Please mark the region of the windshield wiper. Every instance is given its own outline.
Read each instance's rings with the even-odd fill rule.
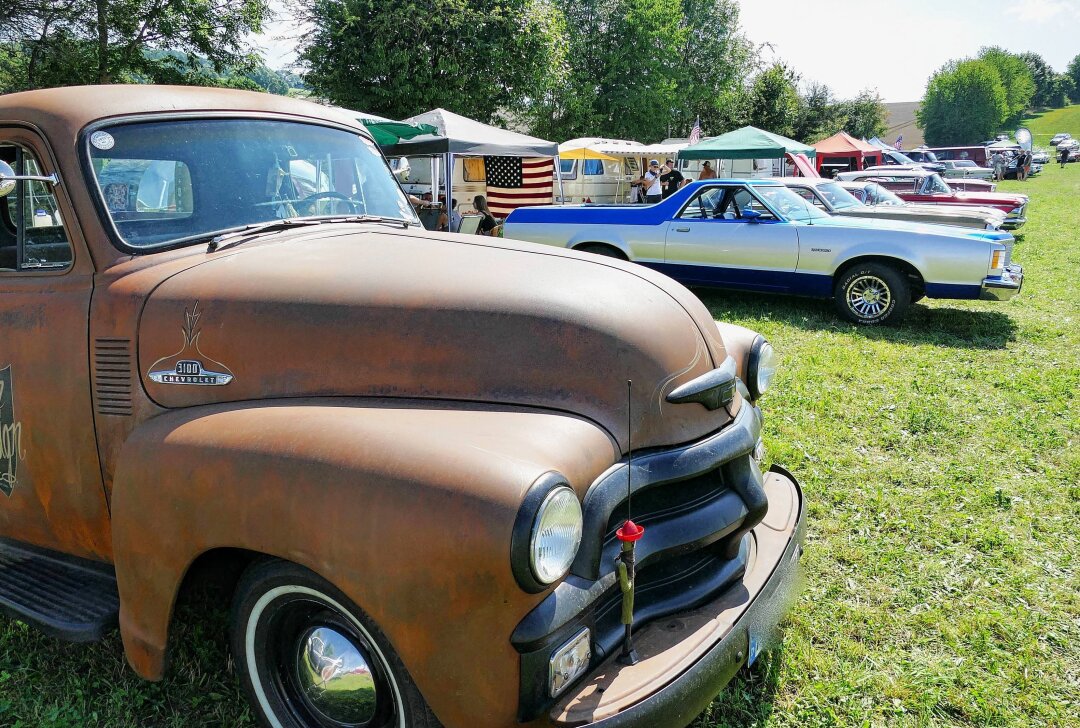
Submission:
[[[208,242],[207,252],[213,252],[219,249],[222,243],[233,239],[296,227],[314,225],[325,223],[352,222],[376,222],[400,225],[404,228],[409,227],[409,222],[404,219],[364,214],[362,215],[334,216],[311,218],[287,218],[248,225],[241,228],[218,234]]]
[[[309,220],[294,218],[286,218],[260,223],[252,224],[216,235],[208,243],[207,252],[214,252],[222,243],[231,239],[276,230],[281,230],[295,227],[318,224],[319,220]]]

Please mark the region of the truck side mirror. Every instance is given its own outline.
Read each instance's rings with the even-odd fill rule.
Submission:
[[[17,181],[37,181],[47,183],[53,185],[57,184],[58,179],[54,173],[46,176],[36,175],[16,175],[12,167],[7,162],[0,160],[0,197],[5,197],[15,190]]]

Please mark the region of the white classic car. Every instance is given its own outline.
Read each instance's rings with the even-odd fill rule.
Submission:
[[[878,324],[899,320],[910,303],[925,296],[937,298],[1006,300],[1022,288],[1022,267],[1010,263],[1013,235],[1004,232],[833,216],[818,209],[775,180],[717,180],[693,182],[655,205],[580,205],[523,207],[513,211],[506,221],[505,236],[634,261],[662,272],[687,285],[712,286],[833,298],[841,315],[859,324]]]

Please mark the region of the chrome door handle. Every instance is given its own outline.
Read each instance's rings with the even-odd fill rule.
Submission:
[[[689,232],[691,227],[687,226],[685,227],[677,227],[674,229],[678,232]]]

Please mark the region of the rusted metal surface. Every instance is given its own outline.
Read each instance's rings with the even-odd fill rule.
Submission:
[[[121,599],[121,628],[128,660],[143,677],[161,678],[175,592],[194,558],[216,547],[242,548],[300,563],[334,583],[369,614],[388,636],[437,715],[448,726],[502,726],[516,723],[519,671],[509,634],[546,593],[527,594],[515,582],[509,563],[510,533],[525,489],[544,472],[560,471],[580,494],[628,449],[661,447],[696,440],[730,422],[728,411],[665,402],[666,393],[719,365],[728,352],[706,309],[691,293],[658,274],[622,262],[510,241],[442,236],[372,224],[343,224],[272,235],[211,253],[202,245],[133,258],[112,247],[76,154],[84,126],[99,119],[151,113],[240,112],[356,123],[321,107],[275,96],[208,89],[139,86],[61,89],[0,96],[0,139],[29,145],[61,180],[56,192],[74,250],[74,267],[63,273],[0,273],[0,369],[10,366],[10,386],[21,434],[18,479],[10,496],[0,495],[0,536],[115,564]],[[196,344],[201,358],[233,378],[221,386],[183,387],[151,380],[150,373]],[[633,421],[627,426],[626,379],[634,380]],[[733,349],[742,375],[747,342]]]
[[[513,578],[508,558],[511,529],[525,489],[541,474],[557,469],[580,494],[617,455],[615,443],[604,432],[585,420],[556,414],[479,407],[431,409],[431,404],[344,399],[275,401],[188,408],[155,418],[136,431],[125,447],[114,489],[115,543],[122,605],[121,622],[129,661],[146,677],[159,677],[173,596],[188,564],[201,552],[218,547],[246,548],[297,562],[331,580],[381,625],[439,718],[448,726],[504,726],[514,724],[517,705],[517,655],[507,639],[517,621],[544,596],[524,593]]]

